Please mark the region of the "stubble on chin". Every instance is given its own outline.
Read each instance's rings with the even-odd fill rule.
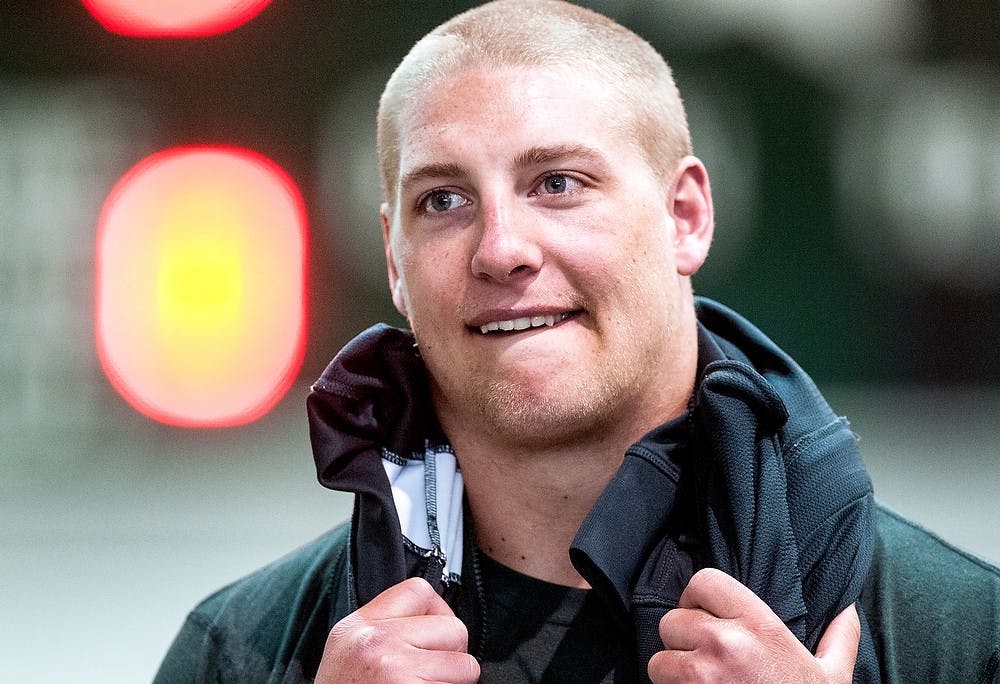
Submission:
[[[601,436],[614,421],[622,400],[622,378],[587,378],[585,382],[568,382],[566,386],[538,395],[522,385],[502,380],[490,382],[476,397],[471,398],[467,407],[477,414],[480,428],[492,442],[507,445],[511,450],[528,451],[564,448],[575,443],[583,444]]]

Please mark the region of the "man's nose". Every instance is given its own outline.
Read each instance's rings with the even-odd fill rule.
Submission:
[[[499,282],[505,282],[514,278],[536,272],[540,269],[543,260],[542,251],[537,240],[537,217],[532,215],[529,209],[519,205],[515,200],[483,200],[478,218],[479,237],[471,264],[473,275],[480,278],[486,278]]]

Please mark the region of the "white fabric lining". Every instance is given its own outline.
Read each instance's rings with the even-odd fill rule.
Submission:
[[[391,488],[403,535],[414,545],[429,552],[438,549],[445,555],[445,579],[461,577],[463,551],[463,480],[454,455],[449,446],[427,446],[423,458],[406,458],[385,451],[382,460]]]

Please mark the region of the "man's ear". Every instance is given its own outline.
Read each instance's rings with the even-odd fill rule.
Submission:
[[[404,317],[408,317],[405,299],[404,285],[396,267],[391,242],[389,207],[387,203],[382,203],[380,210],[380,216],[390,290],[393,303],[395,307]]]
[[[709,178],[703,163],[695,157],[687,156],[678,164],[670,197],[670,212],[675,224],[675,259],[678,271],[681,275],[692,276],[706,260],[714,231],[714,213]]]

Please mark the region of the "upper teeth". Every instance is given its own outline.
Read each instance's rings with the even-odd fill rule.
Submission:
[[[485,334],[490,332],[499,331],[524,330],[530,328],[545,326],[553,326],[555,323],[565,319],[569,315],[564,313],[555,315],[524,317],[508,320],[490,322],[480,327],[481,332]]]

